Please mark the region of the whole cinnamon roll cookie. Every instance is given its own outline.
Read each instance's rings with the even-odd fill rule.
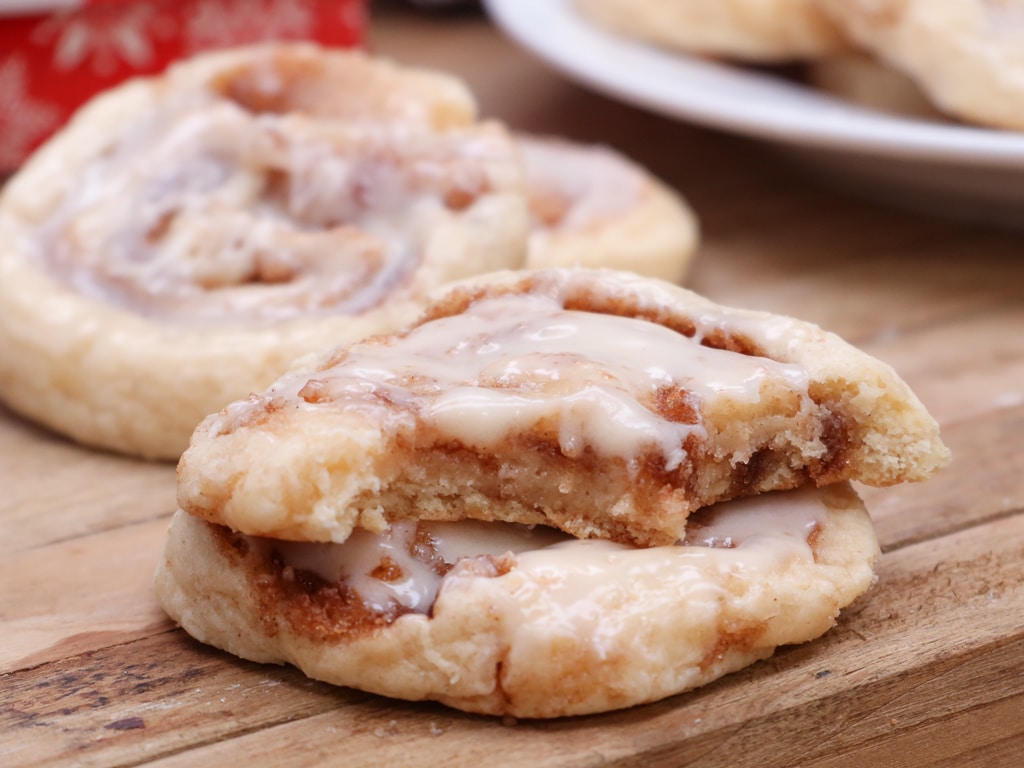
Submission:
[[[522,264],[529,222],[521,162],[514,142],[500,125],[477,122],[473,100],[461,84],[445,76],[402,68],[359,54],[290,43],[206,55],[171,68],[164,76],[131,82],[91,102],[9,182],[0,199],[0,396],[13,410],[86,444],[154,458],[176,458],[199,419],[234,399],[267,387],[297,356],[399,326],[415,318],[428,292],[456,278]]]
[[[574,0],[575,6],[583,16],[617,34],[671,49],[744,61],[769,63],[811,58],[847,50],[849,45],[836,27],[818,6],[817,0],[642,0],[638,3],[627,0]]]
[[[822,6],[853,40],[883,61],[912,78],[941,111],[961,119],[994,127],[1019,130],[1024,128],[1024,3],[1017,0],[819,0]]]
[[[680,195],[622,154],[603,146],[579,144],[559,139],[520,135],[516,137],[524,163],[532,223],[526,262],[528,268],[576,266],[621,269],[678,283],[683,280],[698,243],[698,224],[694,214]]]
[[[312,541],[344,541],[358,528],[380,532],[396,521],[473,519],[554,527],[578,538],[599,537],[642,546],[670,544],[684,537],[688,514],[705,505],[760,492],[854,480],[878,486],[925,478],[949,459],[934,420],[892,369],[812,324],[781,316],[723,307],[675,285],[629,273],[575,269],[499,273],[473,278],[443,292],[411,328],[339,349],[318,362],[282,376],[268,391],[237,402],[203,420],[179,464],[178,505],[192,515],[249,535]]]
[[[878,546],[869,516],[851,487],[840,485],[767,494],[706,508],[694,513],[685,540],[649,549],[599,540],[576,540],[552,529],[495,522],[402,522],[378,533],[359,530],[343,543],[318,543],[249,536],[178,511],[173,519],[155,581],[157,595],[170,616],[196,639],[255,662],[292,663],[312,678],[403,699],[438,701],[470,712],[544,718],[599,712],[650,702],[694,688],[772,654],[776,646],[809,641],[830,629],[839,611],[870,587]]]

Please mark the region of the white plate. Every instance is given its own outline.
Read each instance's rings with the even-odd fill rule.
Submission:
[[[665,51],[617,37],[591,25],[573,11],[571,0],[484,0],[493,20],[520,44],[576,80],[617,99],[676,118],[769,141],[797,151],[821,170],[840,172],[840,179],[877,198],[966,218],[1024,226],[1024,133],[1003,132],[959,125],[932,122],[878,112],[842,101],[784,78]]]

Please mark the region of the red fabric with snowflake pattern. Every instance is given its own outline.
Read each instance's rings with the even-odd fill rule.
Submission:
[[[364,0],[18,0],[0,4],[0,13],[18,13],[0,16],[0,173],[12,170],[91,96],[134,75],[160,72],[169,62],[205,50],[274,39],[313,40],[329,46],[357,47],[365,40],[366,6]]]

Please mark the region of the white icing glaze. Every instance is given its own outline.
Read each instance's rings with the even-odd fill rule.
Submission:
[[[725,502],[697,513],[709,523],[690,544],[640,549],[598,540],[574,541],[517,555],[516,566],[502,578],[512,583],[501,587],[494,580],[474,579],[453,571],[440,587],[437,610],[443,610],[443,603],[460,599],[460,591],[483,592],[503,619],[509,645],[528,658],[534,653],[549,653],[551,636],[585,641],[588,649],[600,658],[618,645],[625,622],[641,633],[648,623],[643,617],[652,609],[643,596],[654,595],[658,605],[666,606],[666,585],[670,583],[671,605],[685,605],[688,625],[714,633],[724,603],[737,598],[736,589],[757,593],[793,565],[811,566],[815,558],[807,537],[819,526],[825,525],[830,511],[817,488],[766,494],[739,501]],[[529,630],[541,620],[548,629],[543,636]],[[708,546],[729,541],[730,547]]]
[[[446,563],[453,564],[464,558],[474,558],[482,555],[499,556],[509,552],[518,553],[547,547],[570,539],[568,535],[558,530],[541,526],[525,526],[508,523],[494,523],[469,520],[455,522],[433,522],[420,524],[433,538],[436,551]]]
[[[274,542],[273,546],[287,565],[312,572],[328,583],[345,582],[372,608],[383,611],[391,602],[424,613],[434,601],[443,577],[423,558],[413,554],[417,522],[397,522],[383,535],[358,529],[343,543],[320,543],[285,541]],[[488,555],[500,556],[508,552],[516,553],[567,539],[567,535],[553,529],[522,526],[511,524],[462,521],[458,523],[421,523],[419,527],[431,537],[435,553],[447,564]],[[370,574],[387,559],[401,570],[401,577],[393,581],[382,580]]]
[[[661,388],[685,391],[695,407],[710,397],[744,403],[758,403],[764,383],[773,380],[806,397],[808,376],[802,367],[711,348],[658,324],[638,319],[563,309],[557,298],[529,294],[491,298],[476,302],[463,313],[426,323],[390,343],[353,346],[344,360],[314,377],[333,403],[347,408],[350,404],[373,414],[374,420],[393,427],[413,413],[443,440],[455,440],[474,449],[494,449],[515,435],[539,429],[550,431],[565,456],[577,457],[587,448],[601,458],[620,457],[631,466],[653,448],[660,454],[668,471],[677,468],[686,458],[684,444],[689,436],[706,437],[698,412],[693,423],[672,422],[650,409]],[[309,379],[306,375],[284,380],[272,390],[271,396],[298,399],[301,407],[316,408],[298,395]],[[250,405],[243,403],[228,411],[211,430],[214,434],[228,427]]]
[[[385,536],[358,529],[345,542],[338,544],[290,542],[279,542],[274,545],[286,564],[315,573],[327,582],[346,582],[372,608],[384,611],[392,602],[413,610],[426,611],[435,599],[440,577],[427,562],[413,556],[411,550],[416,530],[416,523],[395,523]],[[386,558],[401,570],[401,576],[391,582],[370,575]]]
[[[698,539],[671,546],[640,548],[599,540],[575,540],[555,530],[491,522],[419,523],[434,541],[434,551],[449,565],[513,552],[515,565],[502,578],[517,580],[516,610],[528,611],[541,605],[575,627],[574,631],[595,631],[599,603],[607,599],[607,593],[629,587],[631,593],[656,588],[667,573],[689,586],[680,600],[713,601],[722,593],[718,576],[731,571],[764,572],[776,570],[790,560],[814,561],[808,538],[829,511],[817,489],[801,489],[722,503],[705,511]],[[345,543],[273,542],[274,547],[287,565],[314,572],[328,582],[346,582],[370,606],[381,611],[393,602],[418,612],[428,612],[440,592],[469,589],[482,578],[491,578],[470,567],[453,568],[444,578],[411,546],[417,523],[395,523],[389,532],[381,535],[359,530]],[[384,582],[371,575],[386,556],[403,571],[401,579]]]
[[[503,132],[484,125],[439,132],[419,123],[369,118],[339,120],[323,115],[251,113],[212,90],[197,87],[181,92],[167,91],[150,113],[112,129],[110,145],[70,180],[60,205],[34,238],[36,258],[82,294],[121,304],[139,313],[184,323],[263,320],[273,322],[317,314],[355,314],[378,304],[400,286],[422,261],[429,237],[455,215],[448,199],[455,194],[466,206],[488,192],[518,189],[522,179],[509,141]]]

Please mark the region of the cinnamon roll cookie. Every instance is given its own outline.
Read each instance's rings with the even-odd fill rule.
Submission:
[[[960,119],[1000,128],[1024,130],[1024,2],[1015,0],[820,0],[822,6],[852,39],[883,61],[912,78],[940,110]]]
[[[227,402],[268,386],[298,355],[398,327],[416,317],[428,292],[456,278],[522,264],[529,223],[521,162],[514,142],[500,125],[476,121],[474,102],[461,83],[444,76],[402,68],[355,53],[283,44],[206,55],[173,67],[162,77],[133,81],[92,101],[9,182],[0,201],[0,396],[13,410],[86,444],[156,458],[177,458],[198,421]]]
[[[517,140],[524,163],[532,223],[526,262],[527,268],[577,266],[621,269],[674,282],[682,282],[698,242],[697,219],[680,195],[632,161],[610,148],[593,145],[589,146],[558,139],[519,135]]]
[[[776,646],[808,641],[829,630],[840,610],[871,586],[878,547],[869,516],[848,484],[760,495],[694,512],[686,538],[674,545],[643,548],[601,540],[577,540],[553,529],[495,522],[401,522],[381,532],[358,530],[343,543],[300,542],[244,535],[180,511],[174,516],[154,585],[167,612],[195,638],[252,661],[293,664],[315,679],[402,699],[438,701],[470,712],[544,718],[606,711],[656,700],[696,687],[772,654]]]
[[[202,421],[179,464],[179,504],[187,513],[250,535],[301,540],[342,542],[357,528],[380,532],[401,521],[479,520],[551,526],[578,538],[600,537],[642,546],[670,544],[685,536],[687,515],[702,506],[760,492],[852,480],[879,486],[924,478],[948,460],[936,423],[892,369],[817,327],[791,318],[723,307],[671,284],[627,273],[573,269],[499,273],[468,280],[439,297],[412,328],[339,349],[314,365],[287,373],[266,392],[232,404]]]
[[[584,17],[617,34],[672,49],[750,62],[779,62],[811,58],[846,50],[848,45],[833,23],[818,7],[818,0],[642,0],[638,3],[627,0],[574,0],[575,6]]]

